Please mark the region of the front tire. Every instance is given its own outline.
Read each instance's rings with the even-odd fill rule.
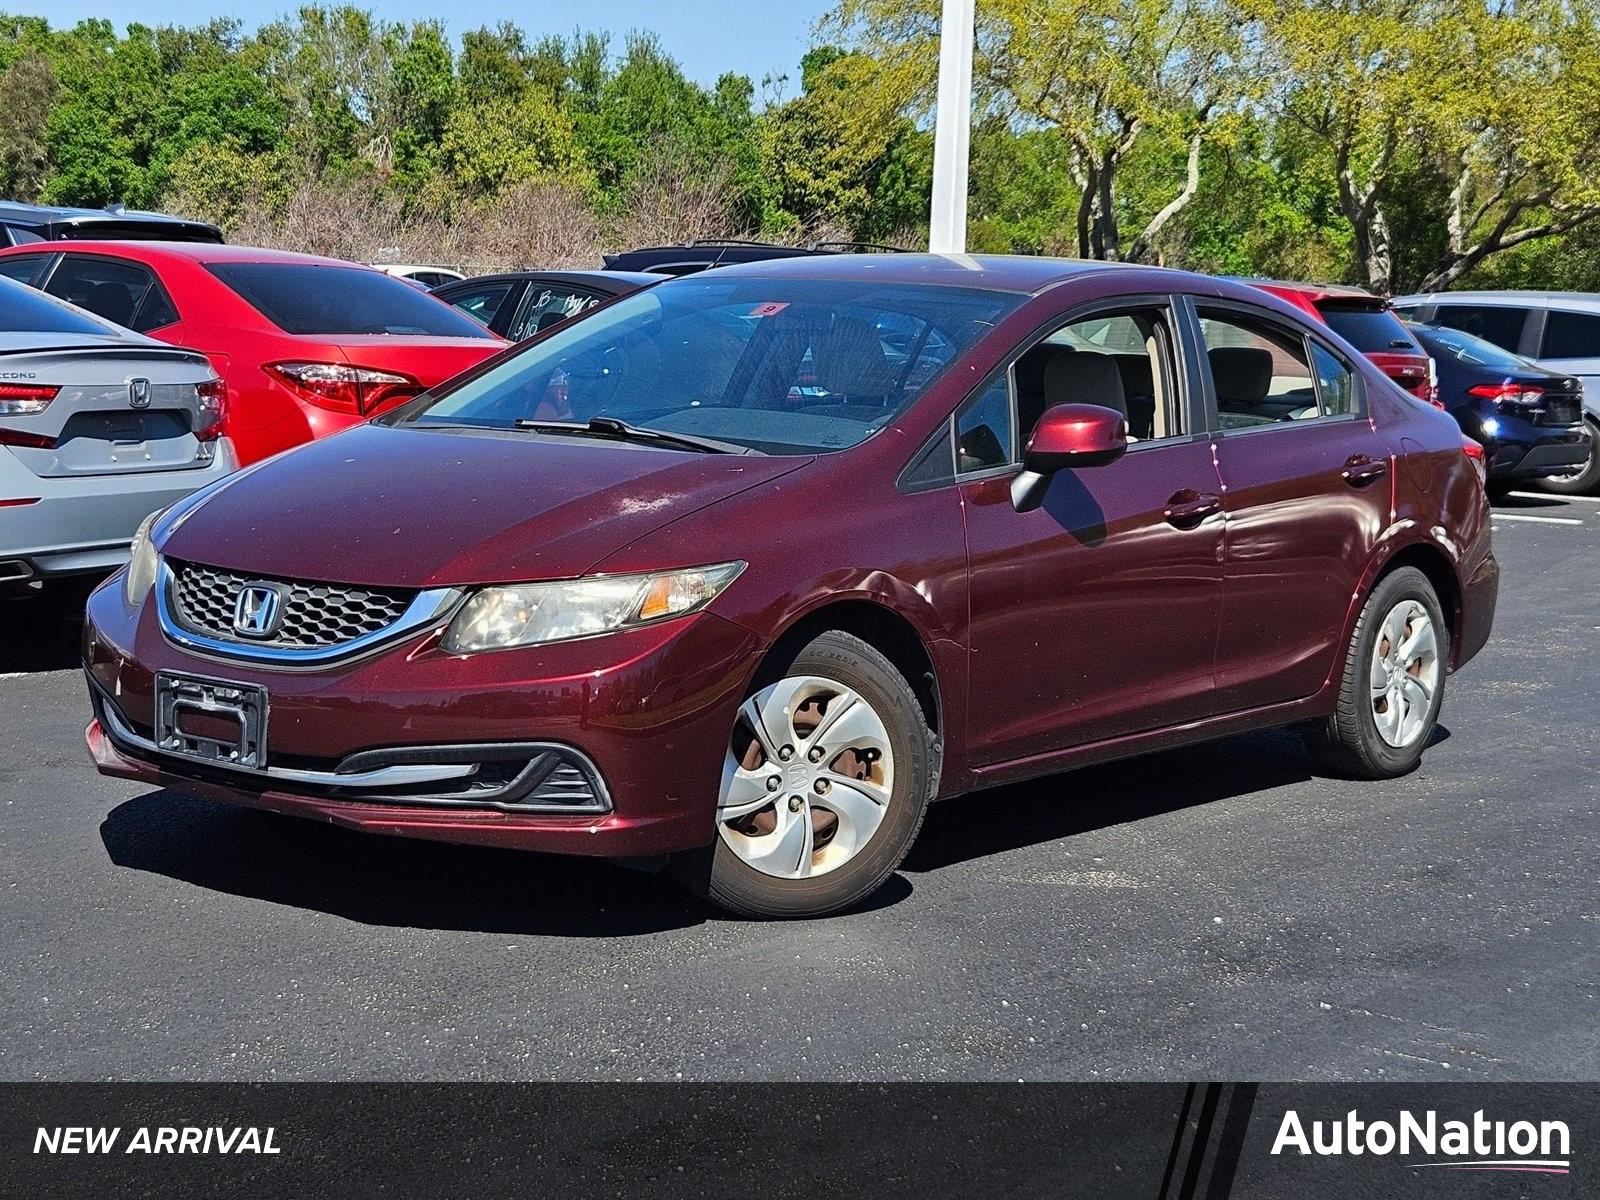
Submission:
[[[1367,600],[1356,623],[1347,652],[1335,713],[1305,731],[1308,745],[1319,766],[1333,774],[1362,779],[1394,778],[1414,770],[1432,737],[1442,702],[1449,655],[1449,632],[1437,595],[1424,573],[1412,567],[1402,567],[1383,577]]]
[[[703,898],[739,916],[764,918],[811,917],[846,909],[876,892],[900,864],[919,830],[937,778],[936,745],[918,699],[903,675],[875,648],[852,635],[831,631],[820,634],[792,655],[764,665],[740,711],[730,738],[716,814],[716,839],[710,848],[673,856],[672,873]]]

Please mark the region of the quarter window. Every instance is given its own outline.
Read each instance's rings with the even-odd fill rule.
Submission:
[[[1552,310],[1547,314],[1541,357],[1555,359],[1582,358],[1600,358],[1600,315],[1557,310]]]
[[[457,294],[448,299],[450,304],[486,326],[490,325],[502,303],[511,289],[511,283],[500,283]]]
[[[1316,372],[1321,416],[1347,415],[1355,411],[1355,375],[1353,369],[1330,351],[1319,344],[1312,343],[1312,354]]]
[[[1007,465],[1014,454],[1012,443],[1014,426],[1008,373],[1004,373],[982,392],[968,401],[957,417],[957,468],[962,474]]]

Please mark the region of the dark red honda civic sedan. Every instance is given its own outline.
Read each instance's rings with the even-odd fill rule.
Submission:
[[[130,566],[91,596],[84,653],[95,713],[87,741],[102,772],[373,832],[543,851],[663,859],[678,877],[725,908],[763,917],[824,914],[867,897],[897,868],[934,798],[1248,729],[1295,724],[1328,770],[1375,779],[1411,770],[1431,739],[1447,676],[1487,640],[1498,590],[1479,450],[1447,415],[1409,397],[1332,331],[1253,287],[1168,270],[1030,259],[831,255],[726,268],[618,299],[369,423],[246,470],[161,513],[139,536]]]

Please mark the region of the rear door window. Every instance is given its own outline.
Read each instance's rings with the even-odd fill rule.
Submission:
[[[1527,309],[1506,305],[1474,305],[1440,304],[1433,318],[1435,322],[1477,336],[1513,353],[1519,349],[1527,316]]]
[[[89,255],[67,254],[49,278],[45,290],[115,324],[141,332],[147,332],[175,322],[179,315],[153,273],[142,265],[123,260]]]
[[[1328,325],[1346,341],[1364,354],[1377,352],[1402,353],[1421,353],[1420,348],[1394,313],[1385,308],[1368,305],[1343,305],[1333,302],[1321,302],[1318,307]]]
[[[1583,359],[1600,358],[1600,315],[1551,309],[1547,315],[1540,357],[1552,359]]]
[[[207,263],[208,270],[276,326],[289,334],[330,336],[349,335],[443,336],[488,338],[492,335],[479,323],[414,286],[375,270],[351,266],[297,262]]]

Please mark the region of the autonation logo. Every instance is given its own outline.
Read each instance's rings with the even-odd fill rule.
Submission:
[[[1295,1109],[1284,1113],[1271,1153],[1276,1156],[1291,1151],[1305,1156],[1416,1155],[1436,1160],[1404,1164],[1416,1169],[1439,1168],[1474,1171],[1519,1172],[1566,1175],[1570,1168],[1570,1131],[1565,1121],[1490,1121],[1480,1109],[1468,1120],[1442,1120],[1433,1109],[1419,1115],[1401,1109],[1393,1120],[1364,1120],[1354,1108],[1337,1120],[1311,1120],[1309,1128]]]

